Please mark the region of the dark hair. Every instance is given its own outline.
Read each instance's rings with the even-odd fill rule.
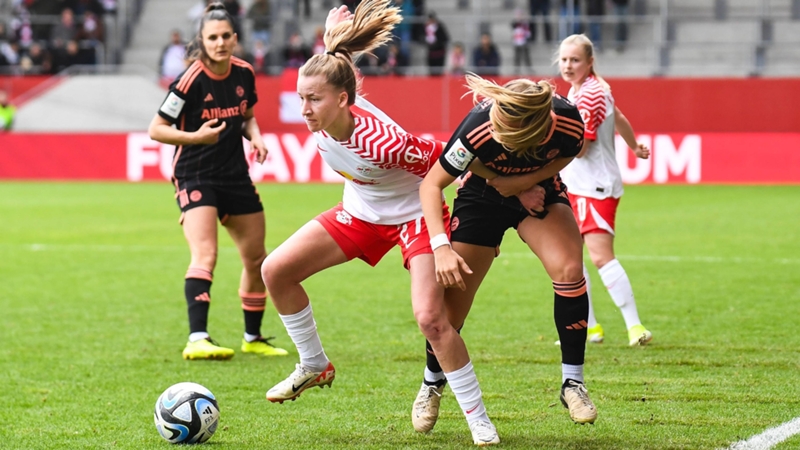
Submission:
[[[197,33],[194,39],[189,44],[186,51],[188,60],[192,62],[207,56],[203,42],[202,32],[205,25],[208,21],[226,21],[230,24],[231,28],[235,30],[234,22],[232,18],[221,2],[213,2],[206,7],[203,15],[200,21]]]

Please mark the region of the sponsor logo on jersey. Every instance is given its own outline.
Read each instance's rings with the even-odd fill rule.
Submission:
[[[343,171],[335,170],[335,171],[343,177],[352,182],[359,185],[373,185],[378,184],[378,182],[374,180],[364,181],[357,179],[348,173]]]
[[[352,223],[352,216],[348,213],[347,212],[342,210],[343,211],[337,211],[336,213],[336,217],[337,221],[343,224],[347,225],[351,225]]]
[[[456,141],[445,154],[446,161],[459,170],[466,170],[473,158],[473,155],[464,146],[460,139],[457,139]]]
[[[363,175],[368,176],[374,168],[367,166],[357,166],[356,171],[357,169],[357,172]]]
[[[422,153],[419,148],[414,146],[407,148],[404,154],[404,158],[406,163],[410,164],[414,164],[421,160],[425,160],[426,158]]]
[[[213,95],[210,93],[208,93],[205,98],[204,101],[205,102],[210,102],[214,100]]]
[[[580,114],[584,124],[587,124],[591,117],[591,113],[589,110],[585,109],[579,109]]]
[[[558,149],[553,149],[549,151],[546,156],[547,159],[552,159],[556,157],[560,152],[560,150]]]
[[[172,118],[177,119],[179,116],[186,101],[177,96],[174,92],[170,92],[160,109],[160,111]]]
[[[243,114],[244,113],[240,110],[240,106],[232,106],[234,107],[222,108],[218,107],[212,108],[207,108],[202,111],[201,119],[208,120],[216,118],[226,118],[235,117]]]

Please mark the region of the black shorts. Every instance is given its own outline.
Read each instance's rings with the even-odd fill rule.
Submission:
[[[212,206],[217,208],[219,220],[224,223],[228,216],[255,213],[263,211],[263,206],[255,186],[251,184],[222,185],[212,184],[198,184],[187,186],[181,183],[181,189],[176,194],[176,200],[182,212],[181,223],[185,212],[198,206]]]
[[[474,191],[462,188],[455,199],[451,223],[451,241],[487,247],[497,247],[501,244],[505,231],[511,228],[516,228],[526,217],[533,217],[524,209],[507,204],[501,204]],[[557,186],[546,186],[545,206],[558,203],[564,204],[570,207],[570,203],[562,183]],[[537,218],[545,218],[544,214]]]

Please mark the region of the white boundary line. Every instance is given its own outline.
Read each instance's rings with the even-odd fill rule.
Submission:
[[[800,259],[796,258],[768,258],[746,257],[724,257],[702,256],[684,256],[662,255],[622,255],[617,255],[617,259],[635,261],[658,261],[663,262],[686,263],[696,262],[699,263],[730,263],[761,264],[769,263],[774,264],[800,264]],[[537,258],[532,252],[504,252],[501,250],[499,258]]]
[[[800,417],[799,417],[776,427],[768,429],[760,434],[754,436],[746,440],[737,442],[731,445],[727,450],[767,450],[797,434],[800,434]]]

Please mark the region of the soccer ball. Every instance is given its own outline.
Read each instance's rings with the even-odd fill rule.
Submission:
[[[169,387],[160,395],[155,405],[154,420],[156,428],[161,436],[169,442],[175,444],[182,443],[189,444],[202,443],[208,440],[217,429],[219,421],[219,407],[214,395],[206,388],[196,383],[182,382]]]

